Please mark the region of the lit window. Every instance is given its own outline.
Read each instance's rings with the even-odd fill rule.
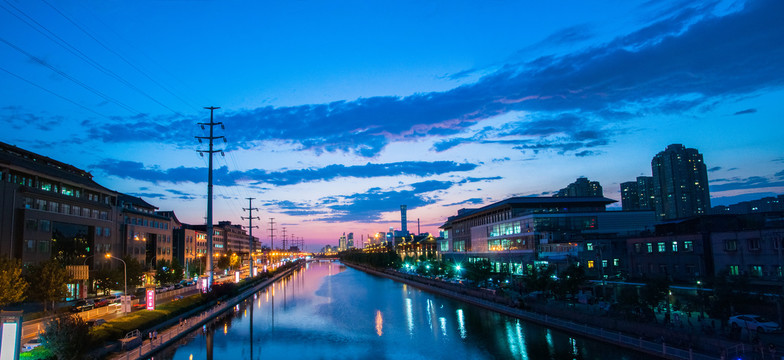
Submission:
[[[683,250],[687,252],[689,252],[693,251],[693,242],[691,241],[685,241],[684,243]]]
[[[666,246],[664,242],[660,242],[656,245],[658,245],[658,252],[665,252],[666,250]]]
[[[672,244],[672,252],[678,252],[678,243],[677,241],[673,241]]]
[[[647,251],[648,253],[652,253],[653,251],[653,244],[651,243],[647,243]]]
[[[607,267],[608,265],[608,260],[602,260],[602,267]]]
[[[592,251],[594,250],[593,245],[592,243],[586,243],[586,250],[588,251]]]
[[[594,268],[594,262],[593,260],[589,260],[588,263],[588,268],[590,269]]]

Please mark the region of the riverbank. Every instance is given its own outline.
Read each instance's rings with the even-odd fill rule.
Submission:
[[[245,290],[239,294],[231,298],[204,305],[157,325],[154,329],[146,329],[140,333],[139,341],[127,342],[135,344],[131,347],[125,346],[121,353],[108,356],[112,359],[144,359],[152,356],[193,331],[216,318],[253,294],[265,288],[302,267],[304,263],[300,262],[295,266],[290,268]],[[142,340],[141,338],[151,331],[156,331],[156,336],[152,339]]]
[[[526,304],[526,310],[515,307],[511,300],[484,289],[470,288],[462,285],[410,274],[401,273],[390,269],[382,271],[357,264],[343,263],[348,266],[364,272],[398,281],[425,291],[444,296],[523,320],[585,337],[668,359],[689,359],[693,360],[718,359],[723,352],[726,356],[742,353],[744,345],[715,337],[706,336],[687,328],[676,329],[623,320],[592,313],[587,306],[581,308],[581,304],[575,304],[552,301],[533,302]]]

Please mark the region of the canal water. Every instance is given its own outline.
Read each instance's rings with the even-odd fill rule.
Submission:
[[[311,262],[306,266],[245,300],[222,317],[196,331],[156,355],[154,359],[231,359],[387,359],[392,360],[425,359],[597,359],[654,359],[635,352],[528,323],[487,310],[431,294],[388,279],[376,277],[344,266],[336,262]]]

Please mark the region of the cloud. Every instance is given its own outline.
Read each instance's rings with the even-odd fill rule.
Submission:
[[[623,109],[625,114],[670,114],[702,109],[705,105],[784,86],[784,46],[784,27],[780,26],[784,3],[777,0],[746,2],[745,7],[718,14],[713,4],[688,6],[684,9],[664,14],[637,30],[608,42],[565,55],[548,55],[518,64],[507,64],[471,83],[447,91],[414,94],[409,96],[382,96],[319,104],[279,107],[269,106],[246,110],[218,113],[219,120],[226,124],[226,134],[235,146],[252,147],[259,141],[278,141],[314,152],[347,152],[366,157],[377,156],[391,141],[428,136],[448,130],[454,135],[464,132],[483,120],[507,113],[521,111],[545,114],[570,114],[597,121],[621,121],[611,115],[614,109]],[[192,133],[198,118],[163,117],[155,119],[145,118],[111,124],[98,123],[88,132],[87,137],[107,142],[128,142],[147,141],[192,146]],[[519,135],[531,137],[521,149],[553,149],[562,153],[583,151],[590,147],[609,143],[616,134],[603,131],[582,136],[593,137],[593,141],[578,138],[585,127],[579,123],[547,123],[540,121]],[[500,139],[472,139],[469,135],[455,139],[444,139],[433,148],[437,151],[444,151],[467,141],[484,141]],[[551,37],[557,41],[573,42],[582,40],[579,29],[565,29]],[[552,139],[540,143],[537,138],[557,133],[565,134],[560,146]]]
[[[297,184],[307,182],[332,180],[344,177],[367,178],[405,175],[423,177],[454,172],[464,172],[476,169],[479,165],[468,163],[458,163],[451,161],[404,161],[406,162],[382,163],[349,166],[337,164],[324,167],[278,171],[269,171],[258,169],[254,169],[243,171],[229,171],[226,165],[212,170],[215,185],[231,186],[244,182],[252,181],[254,186],[264,183],[280,186]],[[207,168],[193,168],[181,167],[166,169],[162,169],[158,167],[145,167],[144,163],[109,159],[105,159],[91,168],[100,170],[108,175],[123,178],[159,183],[180,183],[185,182],[200,183],[206,181]]]
[[[732,115],[737,115],[752,114],[757,112],[757,109],[755,109],[751,108],[753,109],[748,109],[736,112]]]
[[[718,171],[722,169],[722,167],[718,166],[714,167],[712,167],[706,171],[710,172],[713,172]]]
[[[404,190],[396,190],[376,188],[372,188],[365,192],[345,196],[329,197],[327,201],[338,200],[326,206],[332,213],[317,220],[328,222],[345,222],[350,221],[379,222],[384,212],[397,211],[400,205],[407,205],[409,212],[423,206],[436,203],[439,199],[437,195],[430,193],[450,189],[456,182],[431,180],[407,185]]]
[[[753,176],[746,178],[740,178],[718,179],[713,180],[709,186],[711,192],[717,192],[730,190],[753,189],[759,189],[773,187],[784,187],[784,180],[782,177],[784,171],[776,174],[777,179],[772,181],[769,178],[760,176]],[[721,183],[719,184],[713,184],[715,183]]]
[[[466,200],[458,202],[447,204],[441,206],[445,207],[468,204],[475,205],[481,204],[483,203],[483,199],[479,198],[471,198]]]
[[[726,206],[746,201],[749,201],[761,199],[765,197],[776,197],[778,194],[771,192],[754,192],[756,193],[751,193],[732,196],[720,197],[711,197],[711,206]]]

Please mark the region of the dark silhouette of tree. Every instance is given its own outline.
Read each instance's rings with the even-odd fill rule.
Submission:
[[[660,302],[666,301],[669,293],[669,281],[664,277],[660,277],[647,280],[644,287],[641,290],[641,302],[651,308],[657,307]]]
[[[89,348],[90,344],[89,325],[80,317],[75,315],[66,314],[55,317],[46,324],[45,331],[40,336],[45,347],[53,353],[59,360],[82,359]]]
[[[0,309],[8,304],[23,301],[26,297],[25,293],[28,287],[28,284],[22,276],[22,272],[21,261],[14,259],[8,259],[4,257],[0,257]]]
[[[139,287],[142,285],[143,276],[145,272],[145,267],[135,258],[127,255],[122,258],[126,265],[127,277],[127,283],[129,290]],[[118,269],[121,274],[123,272],[122,263],[119,264],[121,265]]]
[[[479,286],[483,286],[490,278],[492,274],[492,267],[490,261],[485,259],[484,259],[473,262],[468,262],[464,264],[465,270],[465,277],[476,285]]]

